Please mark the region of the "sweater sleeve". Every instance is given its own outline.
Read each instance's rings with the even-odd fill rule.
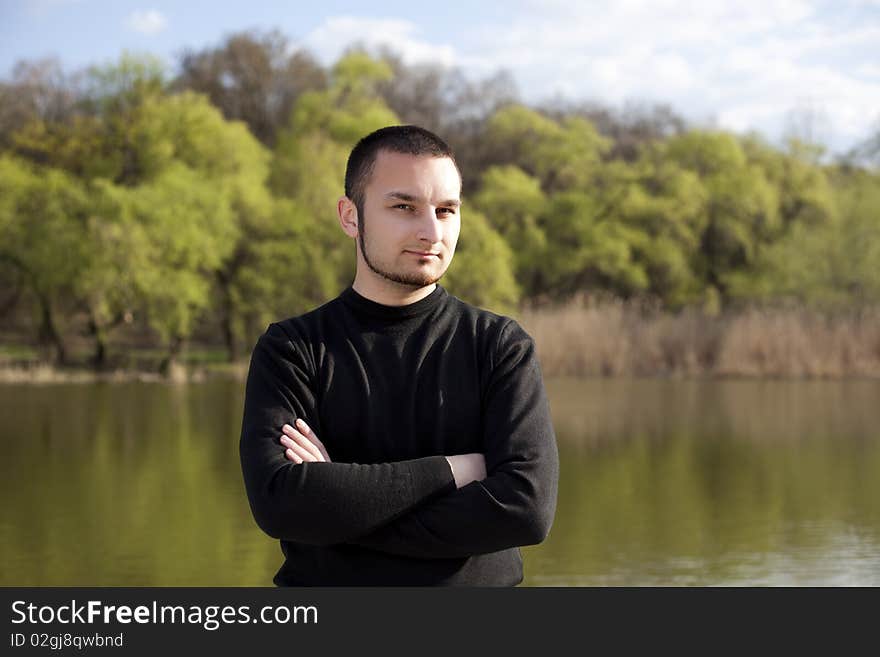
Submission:
[[[446,494],[351,542],[382,552],[418,558],[445,558],[462,557],[539,543],[548,535],[555,512],[558,486],[558,452],[547,399],[533,339],[512,319],[502,332],[484,407],[484,440],[487,478]]]
[[[297,417],[317,418],[315,393],[311,389],[308,360],[276,323],[260,338],[253,351],[246,386],[242,429],[239,447],[245,487],[255,521],[262,530],[274,538],[317,545],[340,543],[370,532],[412,510],[434,496],[455,490],[454,477],[444,456],[434,456],[390,463],[367,464],[324,462],[295,464],[286,459],[279,440],[283,423],[293,424]]]

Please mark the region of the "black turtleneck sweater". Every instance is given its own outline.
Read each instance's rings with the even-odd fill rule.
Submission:
[[[339,297],[306,314],[271,324],[254,347],[247,382],[240,452],[246,490],[256,522],[269,535],[280,540],[286,560],[273,581],[279,585],[516,585],[523,579],[520,546],[540,543],[548,534],[556,507],[558,468],[557,447],[533,339],[513,320],[464,303],[438,285],[429,296],[406,306],[386,306],[367,299],[348,287]],[[325,445],[332,461],[296,464],[286,459],[279,440],[282,425],[298,418],[303,418]],[[457,489],[445,455],[484,453],[488,478]]]

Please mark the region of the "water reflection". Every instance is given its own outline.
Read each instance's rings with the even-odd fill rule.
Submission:
[[[527,585],[880,585],[880,434],[880,382],[557,380],[547,381],[561,457],[560,498],[553,532],[543,545],[524,548]],[[261,534],[251,519],[239,472],[237,445],[241,416],[242,386],[219,381],[187,386],[149,384],[0,387],[0,434],[5,456],[0,467],[0,489],[6,509],[0,524],[1,585],[269,585],[282,556],[276,542]]]
[[[877,433],[879,384],[871,381],[836,382],[640,381],[553,381],[548,384],[559,438],[562,467],[559,510],[549,541],[526,551],[529,585],[751,584],[878,584],[880,576],[876,555],[880,546],[880,486],[875,475],[880,467],[880,437]]]

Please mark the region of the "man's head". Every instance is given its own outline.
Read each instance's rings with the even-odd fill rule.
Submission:
[[[378,154],[381,151],[417,156],[449,158],[458,170],[452,150],[440,137],[425,129],[411,124],[401,126],[391,126],[379,129],[362,138],[353,149],[348,158],[345,176],[345,194],[362,214],[365,188],[372,174]]]
[[[367,135],[354,148],[348,160],[345,179],[345,196],[339,200],[338,211],[343,230],[358,242],[358,277],[370,277],[410,288],[419,288],[434,284],[445,273],[453,256],[460,228],[459,216],[461,177],[450,147],[435,134],[415,126],[390,126]]]

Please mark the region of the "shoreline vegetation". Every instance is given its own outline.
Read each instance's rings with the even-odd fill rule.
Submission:
[[[617,300],[598,302],[581,299],[553,309],[532,309],[524,311],[518,319],[535,340],[546,376],[632,376],[788,378],[849,378],[880,377],[880,307],[830,315],[804,307],[778,308],[750,308],[708,314],[697,308],[687,308],[676,314],[659,311],[642,302]]]
[[[549,307],[527,307],[513,315],[535,340],[545,378],[564,377],[778,378],[815,379],[880,378],[880,307],[834,315],[803,308],[748,309],[709,314],[698,308],[687,308],[678,313],[664,312],[645,302],[582,297],[561,305]],[[117,355],[102,370],[89,366],[86,356],[62,367],[40,360],[32,347],[9,345],[0,349],[0,383],[17,384],[156,382],[195,383],[219,379],[246,380],[248,359],[226,362],[222,346],[193,346],[178,361],[162,371],[158,352],[148,349],[131,349],[124,354],[111,343],[108,348]]]

